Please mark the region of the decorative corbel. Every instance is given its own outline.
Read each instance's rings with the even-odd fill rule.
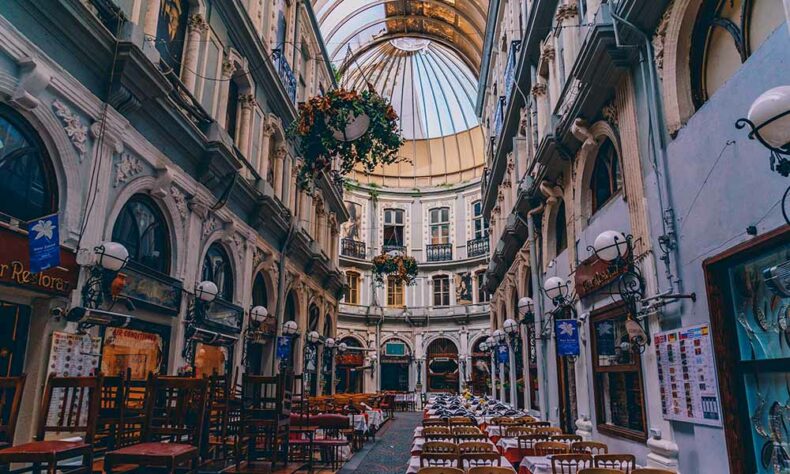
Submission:
[[[592,134],[590,131],[586,120],[581,118],[576,118],[571,125],[571,132],[581,143],[582,141],[581,151],[586,154],[598,146],[598,141]]]
[[[9,102],[14,105],[29,111],[37,107],[40,103],[38,97],[50,84],[53,73],[45,64],[36,58],[28,57],[24,57],[17,62],[20,73],[20,78],[15,89],[11,95]]]

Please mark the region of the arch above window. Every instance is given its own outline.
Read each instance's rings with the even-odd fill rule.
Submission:
[[[233,300],[233,273],[230,259],[226,251],[219,243],[215,242],[209,246],[203,261],[201,280],[208,280],[213,282],[217,285],[218,291],[218,297],[229,302]]]
[[[51,161],[43,144],[32,126],[14,110],[0,104],[0,190],[3,194],[3,199],[0,199],[0,217],[4,220],[10,217],[23,221],[27,221],[57,212],[57,186]]]
[[[169,228],[166,221],[159,207],[149,196],[141,194],[135,194],[124,205],[113,227],[112,240],[122,244],[126,247],[129,253],[130,260],[162,274],[169,274],[171,257]]]
[[[599,146],[589,183],[591,194],[591,215],[596,213],[600,209],[622,188],[622,181],[620,160],[617,150],[612,142],[609,138],[605,138]]]

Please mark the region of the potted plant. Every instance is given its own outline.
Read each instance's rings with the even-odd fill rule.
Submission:
[[[399,252],[391,251],[377,256],[373,258],[373,272],[375,280],[379,285],[384,285],[385,277],[394,278],[406,285],[410,285],[414,284],[418,270],[416,259],[413,257],[405,256]]]
[[[401,160],[397,153],[404,142],[398,127],[399,117],[390,104],[370,86],[362,92],[342,89],[331,90],[324,95],[313,97],[299,105],[299,115],[289,128],[289,134],[297,139],[297,151],[303,161],[298,177],[298,184],[302,190],[310,191],[314,187],[315,181],[324,170],[341,184],[344,177],[359,165],[369,174],[378,166],[395,163]],[[337,159],[337,166],[331,166]]]

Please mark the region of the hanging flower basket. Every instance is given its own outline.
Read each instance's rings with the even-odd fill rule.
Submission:
[[[410,285],[414,284],[418,270],[416,259],[413,257],[405,256],[395,251],[390,253],[383,253],[373,258],[373,272],[375,280],[379,285],[383,285],[387,278],[394,278],[406,285]]]
[[[303,161],[298,177],[298,184],[301,189],[309,191],[314,187],[316,179],[323,170],[332,175],[335,181],[342,183],[344,177],[359,165],[370,174],[377,166],[395,163],[403,159],[397,155],[403,141],[398,125],[398,116],[388,101],[370,87],[363,92],[341,89],[331,90],[325,95],[313,97],[299,106],[299,115],[289,128],[289,134],[298,139],[297,150]],[[336,159],[337,163],[334,170],[332,164]]]

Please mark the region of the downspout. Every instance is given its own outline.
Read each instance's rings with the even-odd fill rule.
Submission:
[[[536,319],[537,328],[532,329],[542,328],[544,308],[539,270],[540,260],[538,257],[533,218],[534,216],[543,212],[546,204],[542,203],[538,206],[527,213],[527,218],[528,238],[530,254],[530,266],[532,286],[533,299],[537,306],[537,313],[540,317]],[[543,364],[543,372],[542,383],[539,387],[540,393],[542,400],[542,417],[545,421],[549,419],[548,380],[548,367],[547,363],[548,351],[547,344],[541,343],[540,345]],[[542,337],[542,329],[534,335],[535,337]]]
[[[278,294],[275,314],[277,322],[276,329],[277,338],[282,335],[282,327],[284,323],[284,317],[286,285],[286,253],[295,233],[296,226],[294,218],[292,219],[285,239],[280,249],[280,259],[278,267],[279,274],[278,277]],[[272,373],[277,374],[276,352],[272,354]],[[276,351],[276,343],[272,351]]]

